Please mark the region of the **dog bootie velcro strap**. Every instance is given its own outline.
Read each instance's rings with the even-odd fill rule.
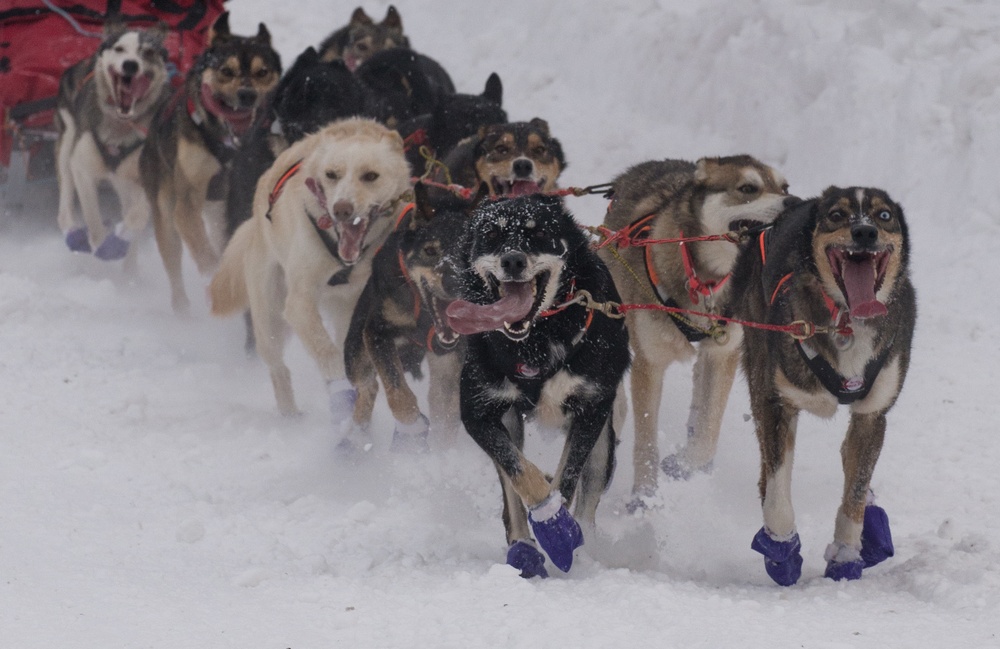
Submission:
[[[796,583],[801,575],[802,558],[800,553],[801,545],[797,532],[786,540],[778,540],[774,538],[762,527],[755,536],[751,545],[752,549],[765,556],[765,572],[778,584],[784,586],[790,586]]]
[[[860,556],[866,569],[894,556],[894,547],[891,534],[888,517],[884,509],[871,503],[865,507],[863,526],[861,537],[861,547]]]
[[[530,541],[518,540],[509,547],[506,560],[507,564],[521,571],[519,575],[523,578],[539,577],[545,578],[549,576],[544,566],[545,562],[544,556]]]
[[[557,491],[529,511],[529,520],[536,540],[555,565],[564,572],[568,572],[572,566],[574,550],[584,544],[583,536],[581,528],[562,503],[561,494]]]
[[[861,578],[863,569],[865,565],[857,548],[836,541],[827,546],[824,557],[828,561],[824,576],[836,581],[845,580],[856,580]]]
[[[429,421],[427,417],[421,413],[415,421],[409,424],[405,424],[396,420],[391,447],[392,452],[407,453],[423,453],[429,451],[428,439]]]
[[[127,240],[121,238],[115,233],[110,233],[94,252],[95,256],[104,261],[113,261],[123,259],[128,252],[130,244]]]
[[[73,252],[88,253],[92,252],[88,237],[88,232],[86,228],[75,228],[67,232],[65,236],[65,241],[68,248]]]

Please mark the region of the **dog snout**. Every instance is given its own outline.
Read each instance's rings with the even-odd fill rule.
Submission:
[[[134,60],[129,59],[122,62],[122,68],[123,76],[131,77],[136,75],[139,71],[139,66],[138,62]]]
[[[509,252],[501,256],[500,263],[502,270],[511,278],[517,278],[521,276],[527,267],[527,255],[522,252],[516,251],[514,252]]]
[[[533,172],[533,162],[527,158],[519,158],[514,160],[512,166],[515,177],[521,178],[530,177]]]
[[[874,225],[868,224],[856,224],[851,227],[851,234],[854,243],[861,247],[868,247],[873,245],[877,242],[878,236],[878,230]]]
[[[247,108],[251,107],[256,103],[257,97],[257,91],[250,89],[242,88],[237,91],[237,98],[241,107]]]
[[[351,201],[342,199],[335,202],[333,206],[333,216],[339,220],[348,220],[354,213],[354,206]]]
[[[793,207],[802,202],[800,198],[796,196],[787,196],[783,201],[783,207],[787,209]]]

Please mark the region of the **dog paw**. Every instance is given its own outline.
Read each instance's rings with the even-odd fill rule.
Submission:
[[[660,464],[661,469],[666,476],[674,480],[683,481],[687,481],[697,473],[711,473],[715,464],[711,461],[700,467],[693,467],[678,454],[672,454],[664,457]]]
[[[549,497],[529,512],[529,521],[536,540],[555,565],[564,572],[568,572],[572,566],[574,550],[584,544],[583,536],[581,528],[562,503],[562,498],[560,492],[553,492]]]
[[[794,533],[788,540],[776,540],[762,527],[755,536],[751,545],[752,549],[764,555],[766,573],[778,584],[784,586],[790,586],[796,583],[801,575],[802,558],[800,553],[801,545],[798,534]]]
[[[362,440],[355,437],[346,436],[335,446],[334,453],[339,460],[350,462],[356,462],[362,459],[374,447],[371,442]]]
[[[824,557],[828,561],[824,576],[835,581],[846,580],[856,580],[861,578],[865,563],[856,547],[837,542],[827,545]]]
[[[425,453],[429,451],[428,437],[429,429],[429,419],[421,413],[415,422],[408,424],[404,424],[396,420],[391,447],[392,452],[411,454],[418,453]]]
[[[88,238],[88,233],[86,228],[76,228],[67,232],[65,236],[65,242],[70,251],[82,253],[91,253],[92,251]]]
[[[513,543],[508,550],[506,561],[507,564],[521,571],[519,575],[523,578],[539,577],[545,578],[549,576],[544,566],[545,558],[530,541],[519,540]]]
[[[329,406],[331,415],[335,426],[339,425],[351,419],[353,415],[355,402],[357,398],[357,390],[345,379],[341,379],[328,382],[329,399]]]
[[[116,233],[110,233],[94,252],[95,256],[104,261],[113,261],[123,259],[127,254],[129,247],[129,242],[121,238]]]
[[[871,567],[895,555],[888,517],[884,509],[876,505],[867,505],[865,509],[863,527],[861,537],[861,545],[860,556],[865,568]]]

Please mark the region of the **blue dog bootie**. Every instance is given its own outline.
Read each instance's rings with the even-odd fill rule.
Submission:
[[[828,545],[823,557],[828,561],[824,576],[835,581],[846,580],[856,580],[861,578],[864,563],[857,548],[839,542],[835,542]]]
[[[401,453],[424,453],[429,451],[428,436],[430,423],[427,417],[421,413],[415,421],[408,425],[396,420],[391,445],[391,451]]]
[[[125,238],[125,232],[123,224],[119,223],[114,232],[110,233],[93,253],[98,258],[105,261],[114,261],[122,259],[127,255],[130,244],[129,240]]]
[[[869,568],[895,555],[894,548],[888,517],[884,509],[874,504],[874,495],[869,491],[869,504],[865,507],[863,526],[861,538],[861,547],[860,556],[864,563],[864,568]]]
[[[91,253],[92,251],[88,237],[88,232],[86,228],[83,227],[70,230],[65,234],[65,242],[70,251],[82,253]]]
[[[329,406],[334,425],[340,427],[353,420],[354,406],[357,399],[357,391],[347,379],[336,379],[328,382]]]
[[[557,491],[529,511],[529,523],[539,544],[556,566],[563,572],[568,572],[572,566],[574,550],[583,545],[583,536],[581,528],[562,503],[561,494]]]
[[[751,545],[752,549],[764,555],[766,573],[778,584],[784,586],[790,586],[796,583],[801,575],[802,558],[800,553],[801,547],[799,536],[796,531],[788,540],[780,540],[773,538],[763,526],[755,536]]]
[[[519,575],[523,578],[539,577],[545,578],[549,576],[544,566],[545,559],[532,542],[524,540],[517,540],[509,547],[506,560],[507,564],[521,571]]]

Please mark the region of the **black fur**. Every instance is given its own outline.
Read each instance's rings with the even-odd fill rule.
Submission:
[[[580,496],[598,497],[610,479],[613,466],[613,430],[610,436],[606,464],[594,475],[582,476],[587,461],[600,435],[611,428],[611,415],[617,388],[630,362],[627,331],[622,320],[595,313],[587,329],[588,309],[575,304],[548,316],[535,318],[526,337],[516,342],[500,330],[467,335],[467,353],[461,379],[461,417],[467,431],[507,477],[516,480],[524,468],[520,462],[524,419],[535,411],[546,384],[560,372],[583,380],[591,389],[586,395],[576,390],[559,405],[567,420],[567,460],[562,474],[553,481],[567,503]],[[473,265],[481,256],[523,251],[529,258],[538,254],[557,255],[564,261],[553,305],[559,306],[571,293],[586,290],[599,302],[619,300],[608,269],[590,248],[588,240],[557,197],[538,195],[487,202],[473,213],[455,260],[461,272],[461,290],[465,299],[476,304],[491,304],[499,298],[496,288],[473,270]],[[511,513],[505,504],[505,518],[511,543]],[[508,384],[516,388],[517,398],[508,398]],[[585,478],[578,495],[576,489],[581,477]]]

